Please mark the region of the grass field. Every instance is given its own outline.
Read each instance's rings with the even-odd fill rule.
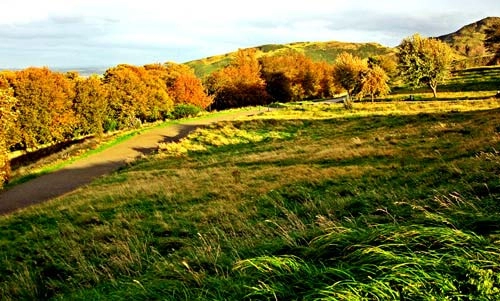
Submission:
[[[222,123],[200,130],[175,145],[160,145],[160,153],[142,160],[68,196],[0,218],[0,295],[2,300],[39,299],[68,300],[447,300],[499,300],[500,290],[500,100],[491,99],[478,101],[355,103],[353,111],[345,111],[340,104],[295,104],[243,121]]]
[[[459,99],[463,100],[468,99],[482,99],[494,96],[500,89],[500,66],[488,66],[458,70],[451,73],[447,80],[438,85],[438,99],[445,100]],[[434,98],[430,89],[426,87],[415,89],[410,89],[406,87],[393,87],[392,95],[383,99],[390,100],[398,100],[407,99],[410,94],[416,95],[417,100],[425,100]]]

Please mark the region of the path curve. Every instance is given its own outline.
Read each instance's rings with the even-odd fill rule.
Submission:
[[[186,122],[179,124],[161,128],[155,128],[139,134],[124,142],[109,148],[99,153],[77,161],[57,171],[39,177],[25,183],[20,184],[0,194],[0,215],[4,214],[61,196],[89,183],[95,178],[112,172],[141,156],[150,154],[156,150],[158,143],[175,141],[186,136],[195,129],[215,122],[232,120],[260,113],[256,111],[247,111],[221,116]]]

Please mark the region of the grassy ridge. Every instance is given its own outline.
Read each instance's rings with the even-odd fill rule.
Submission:
[[[257,56],[272,56],[281,54],[291,50],[304,54],[309,57],[314,61],[323,61],[332,63],[339,54],[345,51],[366,59],[371,56],[391,54],[394,50],[376,43],[350,43],[331,41],[329,42],[298,42],[287,44],[271,44],[255,47],[257,50]],[[203,78],[213,72],[226,66],[230,63],[236,52],[233,52],[225,54],[187,62],[186,64],[194,69],[197,76]]]
[[[165,147],[162,152],[61,199],[0,218],[0,295],[4,299],[39,299],[94,300],[125,299],[197,300],[294,299],[317,300],[393,300],[410,299],[494,300],[500,296],[500,213],[497,206],[500,196],[500,101],[489,101],[368,104],[356,104],[353,111],[345,112],[341,105],[296,105],[258,116],[252,120],[220,124],[196,132],[175,146]]]

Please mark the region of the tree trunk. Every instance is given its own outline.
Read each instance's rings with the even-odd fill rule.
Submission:
[[[434,99],[438,98],[437,97],[437,85],[429,84],[429,85],[432,90]]]

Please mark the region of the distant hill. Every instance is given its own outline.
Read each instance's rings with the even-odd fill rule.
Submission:
[[[500,26],[500,17],[488,17],[463,27],[456,32],[436,37],[439,39],[449,44],[458,53],[463,56],[465,60],[469,61],[469,66],[475,66],[486,65],[491,59],[493,54],[486,49],[484,42],[488,37],[486,31],[490,27]]]
[[[333,41],[327,42],[298,42],[286,44],[270,44],[254,47],[257,51],[257,56],[270,56],[277,55],[289,50],[294,50],[303,53],[315,61],[325,61],[331,63],[341,52],[346,51],[363,58],[382,55],[391,55],[395,54],[395,49],[381,45],[377,43],[353,43]],[[492,54],[485,47],[484,42],[487,37],[486,30],[493,26],[500,26],[500,17],[488,17],[481,20],[463,27],[456,32],[436,37],[449,44],[457,53],[457,57],[462,58],[456,68],[460,69],[487,65],[492,58]],[[186,64],[193,68],[198,76],[203,78],[216,70],[228,65],[236,52],[232,52],[187,62]]]
[[[320,61],[333,62],[338,55],[344,51],[349,52],[360,57],[365,58],[372,56],[387,55],[394,53],[393,48],[386,47],[376,43],[350,43],[333,41],[327,42],[298,42],[286,44],[270,44],[254,47],[257,51],[257,56],[272,56],[292,50],[303,53],[315,61]],[[203,78],[216,70],[228,65],[236,52],[233,52],[188,62],[186,64],[193,68],[198,76]]]

